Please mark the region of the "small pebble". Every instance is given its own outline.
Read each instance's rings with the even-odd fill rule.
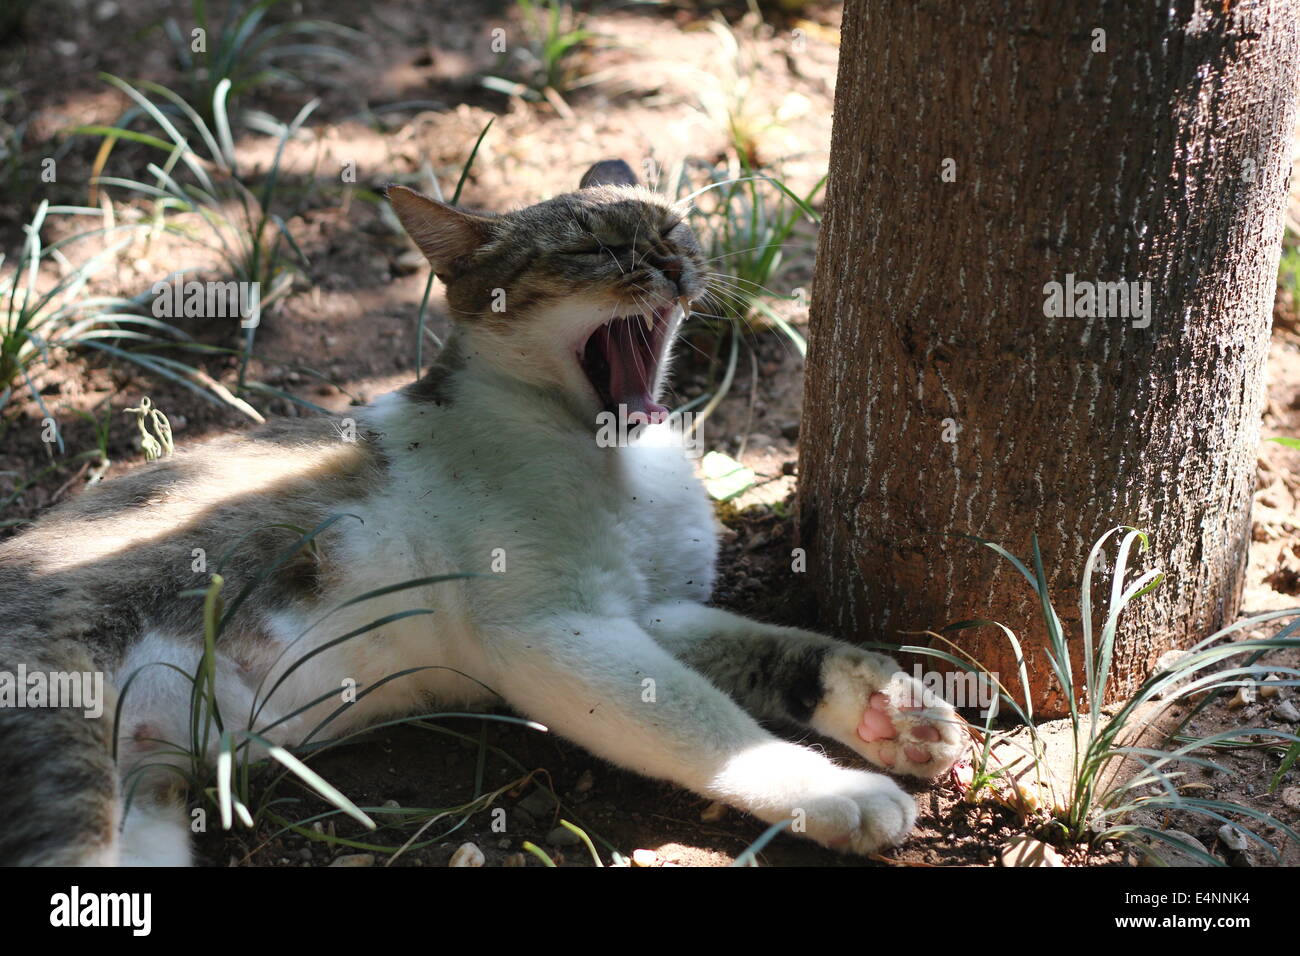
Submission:
[[[1272,706],[1272,713],[1275,718],[1286,723],[1300,723],[1300,711],[1290,700],[1281,700]]]
[[[1152,839],[1143,845],[1144,855],[1142,866],[1184,866],[1203,867],[1208,865],[1202,857],[1193,856],[1181,848],[1162,841]],[[1208,850],[1201,841],[1183,831],[1171,829],[1162,832],[1179,842],[1208,855]]]
[[[485,862],[485,856],[479,848],[472,842],[465,842],[453,854],[448,864],[449,867],[482,867]]]
[[[1034,814],[1041,806],[1041,800],[1038,785],[1032,782],[1014,781],[1013,789],[1019,809],[1026,814]]]
[[[562,826],[558,826],[548,832],[546,839],[547,843],[553,846],[573,846],[581,843],[581,838],[576,834]]]
[[[653,867],[658,865],[659,861],[657,853],[655,851],[647,849],[635,849],[632,855],[631,861],[633,866],[638,867]]]
[[[552,812],[556,804],[554,799],[548,792],[536,787],[532,792],[518,802],[517,808],[523,810],[535,818],[541,818]]]
[[[1227,849],[1234,851],[1243,851],[1247,848],[1248,838],[1240,829],[1230,824],[1225,824],[1217,830],[1219,839]]]
[[[1049,845],[1031,837],[1023,836],[1009,842],[1001,851],[1001,864],[1005,867],[1064,867],[1065,863],[1055,849]]]
[[[374,865],[375,858],[373,854],[363,853],[358,854],[350,854],[339,856],[328,865],[331,867],[369,867]]]

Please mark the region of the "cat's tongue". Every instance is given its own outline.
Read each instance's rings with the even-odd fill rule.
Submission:
[[[651,396],[656,368],[655,356],[651,344],[653,337],[643,326],[640,319],[635,317],[611,323],[602,329],[600,343],[610,370],[609,393],[615,405],[625,405],[629,421],[634,414],[641,414],[649,423],[658,423],[667,419],[669,410],[654,401]]]

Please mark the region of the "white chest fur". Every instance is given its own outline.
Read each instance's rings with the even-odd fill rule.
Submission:
[[[708,600],[716,555],[715,518],[683,449],[640,444],[602,449],[591,436],[548,419],[546,409],[442,407],[414,402],[395,393],[365,413],[363,424],[374,430],[389,461],[387,483],[365,499],[340,509],[358,517],[343,520],[333,561],[346,571],[346,584],[326,602],[331,605],[400,582],[441,575],[470,574],[474,577],[402,590],[351,607],[296,644],[288,659],[324,640],[388,617],[395,620],[324,654],[289,680],[284,698],[302,702],[349,678],[362,688],[407,667],[432,668],[387,684],[354,707],[347,724],[415,708],[431,699],[454,703],[485,698],[495,675],[481,644],[484,632],[523,628],[530,622],[573,611],[604,617],[634,618],[651,605],[673,599]],[[293,614],[277,626],[282,640],[306,624]],[[415,610],[433,612],[397,618]]]

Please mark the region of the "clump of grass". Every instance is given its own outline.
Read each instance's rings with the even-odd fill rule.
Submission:
[[[215,107],[217,90],[224,82],[232,99],[255,87],[274,86],[294,90],[303,89],[309,76],[312,85],[327,82],[328,74],[321,67],[330,64],[346,64],[357,60],[354,54],[334,42],[354,43],[364,40],[364,34],[334,22],[316,19],[293,19],[273,24],[266,17],[284,0],[230,0],[219,25],[210,17],[206,0],[191,0],[189,22],[183,25],[170,16],[162,22],[178,65],[190,85],[189,98],[209,125],[219,122]]]
[[[694,421],[703,423],[734,385],[741,344],[746,333],[777,328],[802,356],[807,352],[805,339],[773,305],[777,301],[802,301],[799,289],[788,295],[773,291],[783,272],[785,255],[800,226],[819,227],[821,219],[812,206],[826,184],[824,175],[802,196],[781,181],[779,161],[769,163],[761,154],[759,138],[785,121],[785,105],[776,110],[753,99],[764,53],[760,44],[768,28],[755,1],[749,0],[748,10],[735,29],[719,15],[704,25],[718,41],[720,54],[712,70],[681,70],[696,91],[699,110],[727,135],[730,155],[718,164],[691,160],[680,162],[668,178],[667,194],[690,205],[690,220],[700,238],[709,266],[709,293],[692,314],[713,333],[710,392]],[[757,378],[757,361],[751,361],[752,380]]]
[[[742,164],[750,169],[764,166],[760,153],[760,141],[764,134],[776,127],[779,122],[772,109],[759,109],[754,106],[751,95],[761,70],[761,53],[756,42],[763,25],[761,14],[754,3],[750,0],[750,9],[740,22],[750,36],[742,38],[719,14],[705,26],[718,41],[720,55],[716,62],[716,70],[703,76],[697,94],[699,109],[716,125],[726,130],[733,151]]]
[[[713,368],[723,367],[722,375],[695,420],[702,424],[729,392],[734,382],[741,345],[747,335],[776,328],[802,356],[807,353],[804,336],[773,307],[773,303],[799,301],[798,293],[783,295],[773,290],[783,274],[785,255],[801,224],[815,227],[821,220],[812,205],[825,184],[824,176],[802,197],[776,177],[749,170],[736,159],[729,165],[681,162],[668,178],[668,193],[690,207],[689,217],[705,253],[708,293],[694,309],[691,317],[714,334]],[[691,191],[691,169],[705,184]],[[727,353],[725,366],[720,365],[723,348]]]
[[[682,67],[677,71],[695,95],[695,107],[716,127],[725,131],[732,154],[747,168],[760,169],[771,165],[771,157],[765,154],[789,121],[811,109],[813,103],[800,93],[790,90],[777,105],[753,94],[761,91],[769,95],[773,85],[764,76],[770,68],[772,31],[754,0],[749,0],[747,12],[732,26],[719,12],[703,26],[717,41],[718,53],[707,70]]]
[[[600,75],[583,73],[579,65],[580,54],[589,48],[596,35],[585,27],[586,16],[566,0],[516,0],[515,7],[522,26],[523,43],[502,54],[503,60],[513,59],[512,78],[490,75],[482,78],[482,84],[494,90],[536,101],[547,100],[563,115],[571,113],[563,98],[566,94],[599,81]]]
[[[238,162],[226,106],[232,84],[225,78],[217,84],[211,105],[215,123],[211,126],[184,97],[159,84],[144,82],[134,85],[108,74],[105,80],[125,93],[136,104],[113,126],[82,126],[73,132],[103,137],[95,171],[102,170],[114,145],[121,139],[160,151],[161,161],[146,164],[149,181],[105,175],[93,176],[94,187],[113,186],[152,201],[152,227],[182,236],[218,260],[224,277],[257,290],[259,314],[241,317],[245,332],[236,392],[259,391],[310,406],[298,397],[247,379],[257,328],[267,309],[277,309],[310,264],[287,227],[281,164],[286,146],[320,102],[313,99],[288,124],[266,119],[261,126],[279,142],[272,163],[258,184],[246,183]],[[146,130],[130,128],[137,119],[146,120]]]
[[[825,175],[803,196],[798,196],[780,179],[736,164],[725,166],[693,163],[703,174],[707,184],[683,196],[689,186],[683,163],[673,188],[677,197],[691,202],[690,218],[705,251],[710,289],[707,301],[716,311],[712,313],[696,312],[698,316],[752,329],[778,328],[803,355],[807,344],[801,335],[770,306],[773,301],[794,301],[795,295],[784,296],[772,290],[782,273],[787,248],[801,224],[820,225],[820,217],[812,205],[825,185]]]
[[[1000,705],[1006,705],[1028,729],[1030,757],[1039,783],[1053,793],[1047,815],[1062,838],[1075,843],[1141,839],[1167,845],[1215,866],[1222,862],[1169,833],[1130,821],[1137,811],[1183,812],[1239,826],[1247,836],[1277,856],[1275,847],[1239,819],[1245,817],[1299,840],[1300,835],[1264,812],[1228,801],[1196,798],[1178,791],[1187,765],[1232,775],[1232,771],[1204,755],[1208,751],[1241,745],[1242,739],[1254,734],[1282,745],[1300,743],[1297,736],[1272,728],[1244,727],[1200,737],[1184,733],[1192,718],[1223,690],[1252,682],[1300,686],[1300,670],[1258,663],[1267,654],[1300,648],[1300,620],[1292,621],[1272,637],[1223,643],[1227,637],[1246,628],[1300,614],[1300,609],[1266,613],[1238,621],[1197,643],[1168,668],[1152,674],[1112,716],[1102,713],[1120,617],[1126,607],[1159,585],[1163,574],[1152,569],[1125,581],[1134,547],[1146,550],[1148,537],[1138,529],[1119,527],[1108,532],[1094,544],[1084,568],[1080,591],[1080,644],[1073,647],[1051,602],[1036,535],[1033,542],[1032,570],[997,543],[973,538],[1009,561],[1028,582],[1039,600],[1048,637],[1045,653],[1057,686],[1068,704],[1073,743],[1070,779],[1060,793],[1044,770],[1044,742],[1036,727],[1024,655],[1015,634],[1003,624],[982,620],[959,622],[945,629],[945,634],[973,627],[997,626],[1008,639],[1017,660],[1020,697],[948,638],[933,633],[949,650],[907,645],[901,651],[940,659],[990,682],[998,691],[976,754],[970,791],[993,786],[1007,775],[992,752],[996,737],[1008,742],[1011,735],[993,730],[992,723]],[[1092,597],[1093,570],[1102,558],[1107,541],[1121,532],[1106,614],[1095,642]],[[1150,729],[1167,709],[1179,702],[1198,702],[1159,748],[1134,743],[1142,732]],[[1034,801],[1014,787],[1009,803],[1027,813],[1035,810]],[[1137,764],[1140,771],[1122,780],[1117,772],[1127,763]],[[1078,649],[1085,671],[1077,673],[1071,656]]]
[[[137,301],[121,297],[87,295],[86,287],[132,240],[126,237],[73,264],[66,253],[94,239],[101,239],[132,227],[114,226],[80,232],[46,245],[40,236],[50,214],[100,215],[100,210],[76,207],[53,206],[42,200],[31,221],[24,226],[26,237],[12,271],[0,276],[0,410],[5,407],[17,387],[25,387],[46,417],[51,417],[36,384],[37,371],[53,365],[56,351],[90,347],[111,349],[123,358],[147,369],[152,369],[152,358],[123,345],[156,344],[186,340],[188,336],[178,328],[139,311]],[[63,271],[61,277],[48,288],[42,287],[41,272],[45,266]]]

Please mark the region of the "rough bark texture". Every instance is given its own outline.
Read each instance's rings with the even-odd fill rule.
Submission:
[[[1078,642],[1078,578],[1093,540],[1117,524],[1150,531],[1154,545],[1138,565],[1165,569],[1166,583],[1128,610],[1116,652],[1114,694],[1130,692],[1162,651],[1192,642],[1237,615],[1247,548],[1266,357],[1295,122],[1300,5],[1295,2],[1016,2],[993,0],[848,0],[844,22],[827,205],[815,279],[801,444],[800,533],[825,619],[842,636],[898,642],[901,633],[975,617],[1002,621],[1023,637],[1039,708],[1059,714],[1063,700],[1049,683],[1037,599],[1017,572],[986,549],[941,533],[964,532],[992,539],[1025,558],[1037,532],[1057,610]],[[1045,286],[1079,280],[1151,282],[1150,326],[1119,317],[1048,317]],[[961,644],[1008,679],[1015,673],[1004,637],[988,629],[959,632]]]

